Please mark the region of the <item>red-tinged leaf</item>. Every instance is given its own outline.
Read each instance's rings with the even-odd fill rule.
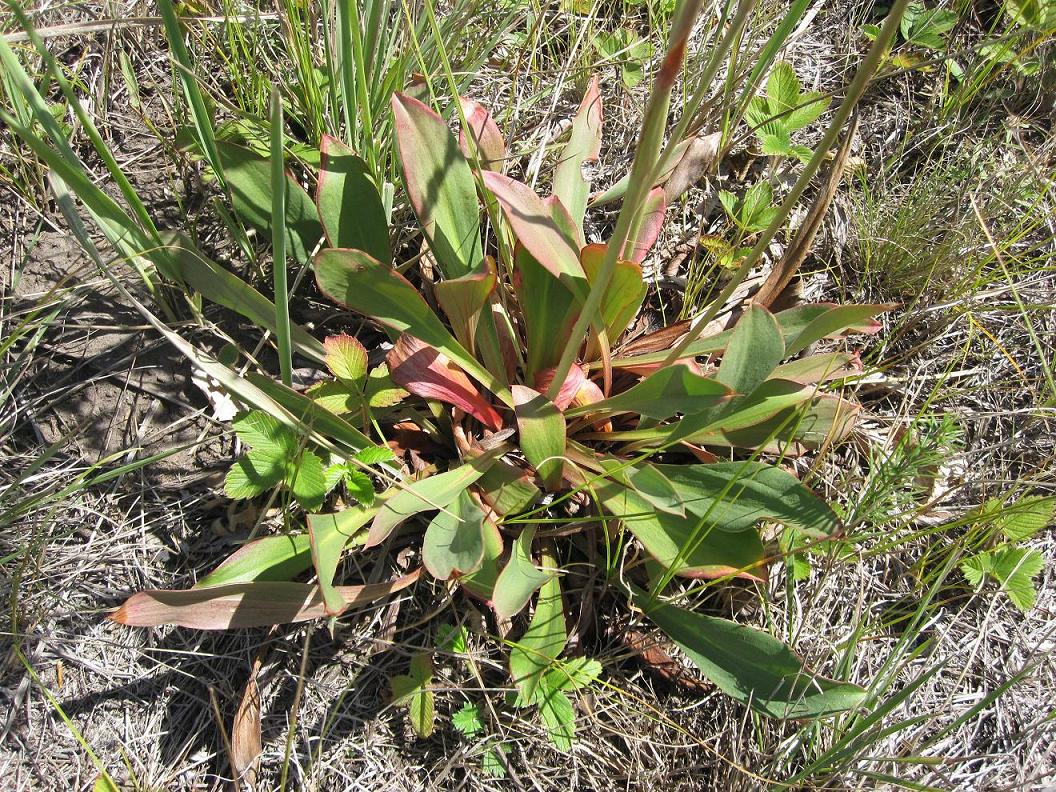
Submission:
[[[681,141],[673,147],[661,161],[655,186],[662,186],[673,176],[677,167],[684,159],[698,138],[694,136]],[[591,196],[589,203],[592,207],[606,204],[621,198],[626,194],[629,183],[629,174],[626,174],[608,189]],[[669,198],[669,202],[673,201],[676,196],[672,193]]]
[[[570,139],[561,154],[553,178],[553,194],[564,204],[577,228],[582,226],[589,192],[589,184],[583,175],[582,168],[585,163],[597,161],[600,154],[603,111],[598,77],[594,75],[588,86],[573,122]]]
[[[558,407],[542,394],[526,386],[514,385],[511,390],[513,397],[521,448],[528,461],[535,468],[547,489],[554,489],[560,481],[563,468],[566,440],[564,419]]]
[[[574,364],[570,367],[565,380],[554,400],[554,404],[563,412],[572,403],[583,387],[586,380],[585,372],[581,366]],[[556,369],[552,367],[541,371],[535,375],[534,381],[535,389],[542,393],[548,392],[554,376]]]
[[[573,241],[576,248],[580,249],[586,244],[581,223],[577,223],[557,195],[551,195],[542,199],[543,204],[547,209],[560,232],[568,239]]]
[[[632,363],[633,358],[622,358],[614,361],[614,366],[622,371],[643,377],[647,377],[668,366],[660,362],[637,364]],[[680,365],[685,366],[698,376],[704,376],[704,370],[697,362],[695,358],[685,358],[675,361],[673,365]]]
[[[480,104],[470,99],[462,97],[460,102],[469,132],[468,138],[466,129],[460,130],[459,145],[466,157],[471,160],[476,156],[482,168],[502,172],[507,154],[506,144],[501,132],[489,111]]]
[[[366,349],[357,338],[344,334],[328,336],[324,342],[327,367],[336,378],[353,382],[360,382],[367,375],[368,354]]]
[[[641,222],[634,239],[627,241],[623,252],[630,251],[629,259],[640,264],[643,261],[655,243],[663,227],[667,206],[664,189],[656,186],[647,196],[644,204]]]
[[[805,384],[815,384],[852,375],[861,372],[863,368],[858,354],[836,352],[809,356],[780,365],[773,372],[773,377]]]
[[[627,260],[618,260],[615,270],[603,296],[600,311],[609,341],[613,343],[620,337],[637,315],[645,298],[647,287],[643,280],[641,267],[638,263]],[[601,244],[593,244],[585,247],[581,254],[581,263],[589,281],[593,280],[602,267],[607,245]],[[587,360],[594,359],[600,354],[600,348],[595,335],[592,331],[592,337],[587,349]]]
[[[318,213],[330,247],[361,249],[382,263],[389,263],[392,257],[388,234],[388,224],[381,198],[366,163],[339,140],[324,134],[321,143],[321,157],[316,199]]]
[[[489,298],[495,288],[497,280],[494,270],[489,266],[458,278],[441,281],[433,286],[435,297],[448,318],[455,336],[462,345],[473,354],[477,350],[476,339],[477,327],[483,310],[489,303]]]
[[[447,356],[478,381],[505,401],[509,398],[505,386],[476,360],[450,333],[413,285],[389,267],[380,264],[366,253],[357,250],[329,249],[320,252],[315,259],[316,278],[320,290],[332,300],[399,332],[410,334]]]
[[[326,612],[321,591],[317,586],[303,583],[263,581],[187,590],[147,590],[133,595],[109,618],[120,624],[139,627],[154,627],[171,624],[200,630],[217,630],[258,627],[305,621],[324,617]],[[420,576],[417,571],[385,583],[337,587],[336,590],[346,603],[345,610],[372,602],[411,585]]]
[[[486,426],[496,431],[502,428],[502,418],[490,404],[483,398],[463,371],[442,353],[418,339],[404,333],[386,357],[392,380],[411,393],[423,398],[437,400],[457,407],[476,418]]]
[[[586,281],[579,258],[579,249],[576,238],[568,235],[567,222],[554,207],[558,202],[547,204],[526,185],[502,174],[489,171],[483,174],[484,185],[495,195],[519,242],[534,258],[576,296],[581,300],[586,296]]]
[[[834,307],[810,321],[787,345],[786,355],[793,355],[819,340],[847,331],[871,334],[879,331],[881,324],[872,318],[877,314],[892,309],[893,305],[846,305]]]
[[[397,145],[408,196],[439,266],[446,277],[458,277],[478,269],[483,259],[480,235],[477,194],[472,172],[466,159],[443,119],[423,103],[404,94],[394,93],[392,100]]]

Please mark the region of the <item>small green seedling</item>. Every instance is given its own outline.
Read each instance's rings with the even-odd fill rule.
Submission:
[[[626,28],[620,28],[613,32],[602,32],[596,36],[593,43],[596,50],[605,60],[619,64],[623,83],[628,89],[632,89],[640,83],[644,77],[644,66],[653,53],[651,44]]]
[[[744,234],[758,233],[766,229],[778,214],[779,208],[773,204],[773,189],[767,181],[761,181],[747,190],[743,197],[738,198],[734,193],[724,190],[719,191],[719,199],[729,218]]]
[[[829,106],[831,98],[821,92],[802,91],[799,80],[792,66],[785,62],[777,62],[767,80],[766,92],[755,97],[750,101],[745,113],[746,120],[760,141],[762,153],[773,156],[793,156],[805,162],[813,155],[808,147],[791,143],[792,133],[805,127],[817,119]]]
[[[433,673],[431,652],[424,652],[413,655],[408,674],[392,677],[391,686],[394,703],[408,707],[411,727],[417,735],[424,738],[432,734],[435,724],[435,695],[431,689],[431,685]]]
[[[1033,580],[1041,571],[1044,565],[1044,558],[1038,550],[1016,545],[1032,537],[1051,523],[1056,513],[1056,497],[1027,497],[1007,507],[999,499],[988,501],[980,510],[980,518],[993,520],[998,532],[1008,540],[994,548],[980,552],[964,560],[961,565],[961,570],[970,584],[978,588],[988,580],[993,580],[1019,610],[1025,613],[1033,607],[1036,599],[1036,591]]]

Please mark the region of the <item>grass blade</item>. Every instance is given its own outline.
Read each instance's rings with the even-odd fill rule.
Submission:
[[[273,271],[276,314],[276,332],[281,380],[288,388],[292,383],[291,333],[286,265],[285,197],[285,173],[283,151],[283,118],[281,97],[277,86],[273,86],[271,100],[271,182]]]

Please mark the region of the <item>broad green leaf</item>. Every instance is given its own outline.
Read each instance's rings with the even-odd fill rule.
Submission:
[[[536,527],[531,525],[524,527],[513,543],[510,557],[495,583],[492,603],[498,617],[509,619],[521,611],[527,604],[531,597],[554,573],[541,570],[532,563],[531,550]]]
[[[553,193],[568,210],[573,221],[578,227],[582,227],[589,191],[589,182],[583,177],[582,167],[587,162],[597,162],[600,152],[603,112],[598,76],[594,76],[589,83],[572,124],[570,139],[562,151],[553,177]]]
[[[257,326],[275,333],[277,328],[275,304],[240,278],[204,256],[184,234],[167,232],[162,234],[162,240],[166,243],[171,269],[167,274],[188,288],[199,292],[208,300],[237,312]],[[296,324],[291,324],[291,340],[295,351],[317,362],[322,361],[324,353],[322,344],[303,327]]]
[[[526,366],[528,378],[533,381],[536,374],[541,370],[556,367],[565,343],[570,335],[578,314],[574,296],[559,280],[538,262],[526,248],[519,244],[515,250],[516,291],[523,319],[527,352]]]
[[[864,700],[867,691],[855,685],[822,677],[807,670],[789,648],[768,633],[727,620],[690,611],[653,599],[635,590],[631,600],[681,648],[706,677],[728,695],[762,713],[775,718],[816,718],[852,709]]]
[[[490,602],[494,594],[494,587],[500,572],[499,561],[502,555],[504,547],[501,533],[495,523],[489,519],[485,521],[483,526],[484,548],[484,554],[480,568],[476,571],[459,579],[459,584],[468,592],[474,596],[486,602]]]
[[[324,345],[327,366],[332,374],[338,379],[353,383],[359,383],[365,378],[367,373],[368,353],[364,346],[355,337],[343,334],[326,337]]]
[[[522,469],[499,458],[478,480],[477,485],[486,503],[500,516],[504,516],[521,512],[533,505],[539,498],[541,491],[532,481],[532,477]]]
[[[715,529],[714,525],[706,525],[702,519],[687,508],[687,516],[681,517],[658,510],[637,492],[618,483],[609,481],[594,485],[594,489],[606,513],[622,522],[662,566],[681,576],[712,579],[729,576],[735,576],[761,580],[765,579],[765,569],[762,565],[765,553],[757,532],[751,530],[734,533]]]
[[[228,142],[218,140],[216,144],[225,179],[231,191],[234,211],[239,217],[260,231],[271,233],[271,166],[268,159],[245,147]],[[286,227],[290,252],[298,262],[307,262],[314,248],[324,234],[315,204],[301,186],[287,172],[285,203]]]
[[[781,127],[772,130],[766,129],[757,133],[761,143],[761,153],[768,156],[788,156],[792,154],[793,149],[790,138],[789,132],[785,128]]]
[[[528,461],[536,470],[547,489],[553,489],[559,484],[563,470],[566,441],[564,417],[556,405],[539,392],[522,385],[513,385],[512,392],[521,449]]]
[[[686,513],[682,495],[656,465],[645,462],[639,462],[632,465],[623,460],[612,458],[598,458],[608,477],[633,490],[658,510],[684,517]]]
[[[353,497],[357,501],[366,506],[371,506],[377,497],[370,477],[361,471],[345,464],[342,478],[349,496]]]
[[[687,365],[679,363],[659,370],[622,393],[585,406],[571,407],[565,411],[566,416],[575,417],[580,415],[631,412],[659,420],[670,417],[678,413],[695,414],[728,401],[732,392],[730,388],[714,379],[706,378],[694,373]]]
[[[471,356],[468,351],[455,340],[418,292],[403,276],[378,262],[362,251],[332,249],[320,251],[315,261],[316,278],[321,291],[334,301],[371,318],[401,333],[405,332],[443,353],[471,376],[501,398],[505,392],[503,385]]]
[[[785,355],[785,346],[778,323],[772,314],[764,308],[753,305],[741,317],[735,327],[715,378],[736,394],[751,394],[769,377]]]
[[[326,410],[339,416],[351,413],[359,413],[364,407],[364,397],[353,383],[337,381],[321,381],[313,385],[304,392],[313,401]]]
[[[394,460],[395,455],[391,448],[384,446],[371,446],[358,451],[355,455],[356,460],[366,465],[374,465]]]
[[[803,385],[814,384],[859,373],[861,369],[861,363],[856,354],[838,352],[811,355],[777,366],[771,378],[796,382]]]
[[[312,584],[274,581],[257,581],[183,590],[147,590],[133,595],[110,617],[113,621],[130,626],[153,627],[171,624],[201,630],[219,630],[267,626],[304,621],[324,617],[326,612],[320,588]],[[337,591],[346,603],[346,609],[369,603],[407,587],[419,578],[418,571],[384,583],[337,587]]]
[[[485,185],[496,197],[518,240],[534,258],[580,300],[584,299],[586,292],[586,281],[579,257],[579,247],[574,236],[570,236],[566,223],[555,218],[555,212],[567,212],[559,202],[545,202],[526,185],[502,174],[487,170],[482,175]]]
[[[193,588],[199,588],[257,581],[288,581],[310,567],[312,563],[308,536],[304,534],[270,536],[255,540],[244,545],[232,554],[211,573],[197,582]]]
[[[232,426],[240,440],[262,456],[270,456],[278,460],[285,460],[291,457],[297,452],[298,444],[297,436],[277,419],[260,410],[252,410],[234,418]]]
[[[704,438],[719,434],[730,435],[746,428],[762,424],[787,411],[813,399],[817,393],[816,387],[811,385],[802,386],[794,382],[772,379],[762,383],[748,395],[735,401],[717,415],[712,411],[702,412],[699,416],[691,415],[682,419],[667,436],[669,442],[676,440],[703,444]]]
[[[371,408],[384,408],[391,407],[397,404],[409,395],[407,391],[399,387],[392,380],[386,364],[381,364],[373,369],[368,376],[365,389],[365,396]]]
[[[321,157],[316,199],[319,216],[330,247],[363,250],[379,262],[388,263],[392,258],[389,240],[387,219],[377,187],[369,174],[369,169],[365,162],[350,149],[334,137],[324,134],[321,144]]]
[[[254,450],[239,458],[226,476],[224,489],[227,496],[235,500],[247,499],[255,497],[277,485],[285,477],[287,460],[267,452]]]
[[[564,611],[559,579],[556,575],[543,584],[538,597],[534,614],[528,628],[522,637],[512,645],[510,652],[510,670],[512,679],[518,690],[519,699],[526,703],[534,702],[543,676],[563,651],[567,638]],[[544,563],[550,560],[544,556]]]
[[[447,624],[439,627],[436,634],[435,645],[439,650],[456,654],[467,654],[469,645],[469,633],[464,624],[456,625]]]
[[[603,296],[600,311],[610,342],[615,342],[637,316],[644,301],[647,290],[640,264],[629,260],[619,260]],[[581,252],[581,263],[589,282],[593,281],[601,269],[607,246],[602,244],[585,246]],[[588,357],[598,354],[596,334],[592,332],[591,344],[587,353]]]
[[[718,530],[734,532],[750,529],[762,520],[775,520],[812,537],[826,537],[839,533],[842,526],[837,516],[824,500],[817,497],[794,476],[771,464],[749,461],[739,461],[700,465],[654,465],[676,489],[686,510],[699,517]]]
[[[819,92],[805,92],[799,95],[798,105],[785,119],[786,126],[790,129],[801,129],[816,120],[829,106],[832,98]]]
[[[423,103],[404,94],[394,92],[392,102],[397,146],[408,196],[434,256],[445,277],[456,278],[479,269],[483,261],[477,194],[472,172],[466,159],[443,119]]]
[[[327,491],[327,483],[324,468],[321,460],[315,453],[305,450],[294,461],[288,464],[285,477],[287,485],[299,504],[307,511],[318,509],[322,504]]]
[[[344,609],[345,602],[333,585],[334,577],[344,549],[369,520],[376,514],[377,509],[360,506],[353,506],[335,514],[309,514],[307,520],[311,556],[316,572],[327,615],[336,615]]]
[[[484,514],[467,490],[462,490],[450,505],[449,511],[438,513],[429,524],[424,535],[422,550],[423,565],[437,579],[446,580],[454,576],[460,576],[474,572],[480,567],[484,556]]]
[[[823,444],[838,442],[845,438],[853,426],[861,406],[833,395],[821,395],[801,401],[798,405],[780,410],[767,419],[747,425],[699,432],[692,435],[691,441],[703,445],[752,449],[759,448],[763,453],[773,454],[800,455],[806,450],[820,448]]]
[[[497,449],[472,458],[466,463],[454,469],[411,482],[383,497],[381,509],[372,522],[366,545],[368,549],[378,545],[388,537],[392,531],[410,517],[421,512],[445,508],[458,497],[461,492],[476,481],[489,466],[498,453]]]

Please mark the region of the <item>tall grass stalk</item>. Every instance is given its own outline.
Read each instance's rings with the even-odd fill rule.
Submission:
[[[895,36],[909,0],[896,0],[889,13],[881,30],[847,90],[846,96],[834,115],[821,141],[790,191],[782,202],[776,215],[722,291],[679,343],[670,352],[664,360],[666,366],[684,356],[686,350],[722,309],[732,294],[759,260],[785,222],[808,185],[820,168],[828,152],[836,142]]]
[[[292,385],[292,368],[291,335],[286,264],[285,194],[286,190],[286,179],[283,150],[283,121],[282,102],[278,87],[273,85],[271,100],[271,214],[274,296],[276,311],[277,339],[281,382],[288,387]]]

